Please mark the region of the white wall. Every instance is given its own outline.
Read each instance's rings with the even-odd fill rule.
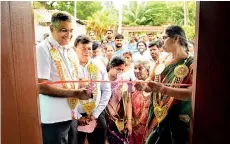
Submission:
[[[50,31],[49,26],[43,26],[36,24],[35,25],[35,41],[38,42],[43,40],[43,36],[45,33],[49,33],[50,35]]]

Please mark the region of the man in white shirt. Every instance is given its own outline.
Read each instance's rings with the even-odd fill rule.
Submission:
[[[38,45],[36,49],[37,61],[37,71],[38,73],[40,109],[42,128],[43,144],[77,144],[77,116],[77,108],[76,106],[79,99],[88,99],[91,97],[87,93],[87,89],[83,88],[79,90],[76,83],[67,83],[48,85],[43,82],[64,81],[68,81],[77,80],[76,73],[77,75],[76,66],[77,61],[77,56],[73,49],[68,47],[68,45],[72,37],[73,25],[72,21],[72,17],[68,13],[62,12],[57,12],[52,15],[50,28],[51,32],[51,36],[46,39]]]
[[[109,100],[111,96],[111,84],[109,83],[91,83],[94,87],[93,94],[93,98],[92,98],[88,101],[81,101],[79,105],[78,106],[78,117],[80,117],[79,121],[78,119],[78,124],[82,126],[89,124],[89,122],[96,120],[97,124],[97,125],[93,132],[92,133],[78,132],[78,144],[84,144],[86,136],[87,134],[87,137],[89,144],[93,144],[96,143],[100,144],[104,144],[106,140],[106,137],[107,127],[105,119],[105,114],[104,110],[107,105]],[[89,38],[83,35],[77,37],[74,44],[74,48],[78,56],[79,60],[78,76],[80,79],[89,80],[109,80],[106,68],[102,62],[103,61],[101,61],[97,59],[90,59],[91,54],[92,50],[92,43]],[[89,113],[87,106],[89,104],[95,104]],[[95,69],[89,69],[93,67]]]
[[[147,49],[147,44],[143,41],[139,41],[137,44],[138,52],[133,55],[133,59],[134,61],[141,60],[147,60],[148,61],[152,59],[152,57],[151,57],[149,49]]]

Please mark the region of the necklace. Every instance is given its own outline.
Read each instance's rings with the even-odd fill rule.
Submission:
[[[98,94],[97,83],[90,82],[89,86],[89,90],[88,93],[92,93],[93,97],[92,101],[88,100],[79,100],[80,104],[82,104],[83,108],[83,109],[86,113],[88,116],[92,114],[93,111],[96,106],[96,99]],[[88,75],[88,77],[91,81],[96,80],[97,80],[98,74],[98,69],[96,65],[91,62],[90,63],[87,67]]]
[[[154,111],[153,109],[156,118],[159,124],[162,120],[164,120],[168,113],[168,110],[173,102],[174,98],[174,97],[167,96],[163,96],[163,98],[162,99],[162,94],[157,91],[153,94],[153,99]],[[175,68],[173,72],[174,73],[174,77],[171,83],[170,87],[179,87],[174,85],[174,84],[178,84],[182,83],[183,79],[188,75],[189,71],[188,67],[185,65],[186,61],[185,59],[184,63],[177,66]],[[158,66],[160,67],[156,70],[155,71],[155,81],[157,82],[161,82],[161,78],[160,75],[164,70],[163,66]]]
[[[58,74],[61,80],[61,81],[65,81],[68,77],[69,75],[69,79],[72,79],[73,81],[73,76],[77,76],[77,68],[76,63],[73,59],[68,57],[68,59],[71,59],[71,63],[73,66],[75,70],[76,71],[73,71],[71,76],[70,70],[68,68],[67,62],[64,62],[63,57],[61,55],[60,51],[53,47],[53,46],[50,42],[50,48],[49,53],[50,51],[51,58],[54,62],[55,65],[57,69]],[[79,100],[77,99],[79,98],[68,97],[70,98],[67,98],[68,103],[72,112],[72,119],[77,119],[77,118],[76,114],[74,110],[76,107]],[[69,84],[63,83],[62,86],[64,88],[74,89],[78,87],[78,84],[69,83],[71,84]],[[64,68],[65,66],[66,68],[66,69]],[[78,77],[75,78],[78,79]],[[69,70],[66,70],[67,69]]]

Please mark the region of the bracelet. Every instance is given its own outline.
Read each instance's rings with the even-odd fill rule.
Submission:
[[[132,117],[131,119],[127,119],[127,123],[130,124],[132,124]]]

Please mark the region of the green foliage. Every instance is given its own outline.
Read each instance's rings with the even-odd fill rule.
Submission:
[[[88,17],[95,13],[96,12],[102,9],[101,2],[97,1],[77,1],[77,18],[82,20],[86,20],[87,18]],[[74,1],[58,1],[56,7],[55,5],[55,9],[56,9],[69,12],[70,13],[73,15],[74,15]]]
[[[74,1],[39,1],[41,2],[35,1],[37,2],[33,2],[33,5],[34,9],[45,9],[52,10],[57,9],[57,10],[69,12],[70,14],[74,15]],[[77,1],[77,18],[82,20],[86,20],[87,18],[87,17],[91,16],[96,12],[102,9],[102,6],[100,1]]]
[[[57,2],[53,1],[33,1],[33,8],[36,9],[41,9],[54,10],[55,8],[54,9],[54,4]]]
[[[112,1],[103,1],[102,6],[103,4],[103,9],[100,11],[98,11],[91,16],[87,18],[87,24],[86,28],[87,32],[92,31],[90,30],[94,31],[97,37],[97,39],[102,39],[104,34],[105,34],[107,29],[113,29],[115,31],[117,30],[118,24],[118,10],[116,9],[115,8]]]
[[[158,2],[150,1],[146,3],[147,2],[143,2],[140,4],[136,3],[138,2],[130,1],[127,6],[124,6],[123,15],[123,25],[130,26],[146,25],[155,26],[168,25],[166,24],[173,25],[178,25],[183,27],[186,33],[188,39],[193,39],[195,35],[195,19],[196,3],[194,2],[186,2],[187,6],[187,15],[188,25],[184,27],[184,2]]]
[[[74,2],[72,1],[57,1],[54,7],[54,8],[59,10],[68,12],[69,13],[72,15],[74,15]]]
[[[182,26],[183,30],[184,29],[188,40],[192,40],[195,36],[195,26]]]
[[[177,25],[183,26],[184,24],[184,2],[170,2],[168,5],[168,7],[170,11],[170,18],[169,20],[172,24]],[[195,2],[186,2],[187,6],[188,18],[188,25],[192,26],[195,25],[195,9],[196,11],[195,6],[196,8]]]
[[[195,36],[195,18],[196,6],[195,2],[186,2],[187,6],[188,18],[187,17],[188,23],[188,25],[186,26],[184,26],[184,3],[182,2],[175,3],[172,2],[168,5],[171,12],[170,18],[171,24],[176,25],[182,26],[182,27],[185,31],[187,38],[188,39],[190,40],[194,38]]]
[[[47,10],[54,10],[55,9],[54,5],[55,7],[56,1],[44,1],[45,7]]]
[[[170,14],[169,16],[170,11],[167,7],[166,3],[164,2],[148,2],[147,10],[148,12],[147,11],[146,16],[148,19],[149,25],[154,26],[158,26],[163,25],[169,23],[169,18]]]
[[[36,9],[41,9],[42,8],[42,4],[41,3],[37,1],[33,1],[33,8]]]
[[[99,11],[95,13],[90,17],[88,17],[87,28],[86,26],[87,31],[91,31],[90,30],[94,31],[97,37],[97,39],[102,39],[103,34],[105,34],[106,30],[109,29],[115,29],[117,27],[118,23],[118,18],[117,20],[118,14],[117,12],[112,12],[109,10],[105,10],[103,11]]]
[[[168,14],[170,14],[169,21],[170,23],[176,25],[180,25],[180,26],[184,25],[184,13],[183,2],[177,2],[179,3],[171,2],[168,4],[168,8],[170,9],[170,13]]]
[[[40,20],[41,18],[41,16],[36,13],[34,13],[34,19],[37,24]]]
[[[143,2],[139,4],[135,1],[131,1],[127,4],[129,5],[124,6],[123,19],[123,24],[125,25],[132,26],[143,25],[158,26],[163,25],[168,23],[169,15],[170,10],[167,7],[166,3],[164,2],[152,2],[154,1],[147,2]]]
[[[141,4],[139,4],[135,1],[130,1],[128,5],[124,6],[123,11],[123,16],[122,23],[125,25],[131,26],[146,25],[147,23],[146,13],[149,11],[146,11],[146,2],[144,2]]]
[[[45,9],[46,5],[49,5],[45,2],[43,2],[33,1],[33,8],[36,9]],[[42,18],[42,16],[37,14],[38,13],[34,13],[34,19],[36,23],[39,23]]]
[[[177,25],[182,26],[185,30],[188,38],[190,39],[194,37],[195,33],[195,19],[196,3],[193,1],[186,1],[187,7],[187,12],[188,16],[187,18],[188,22],[188,26],[184,26],[184,1],[178,2],[152,1],[143,1],[140,3],[136,1],[129,1],[128,4],[123,6],[123,15],[122,24],[125,26],[137,26],[141,25],[146,26],[158,26],[170,24],[171,25]],[[77,1],[77,17],[82,20],[88,20],[87,30],[93,30],[97,32],[98,38],[102,38],[101,37],[98,32],[103,32],[100,34],[103,34],[107,28],[111,27],[115,28],[118,24],[118,11],[115,9],[112,1]],[[69,12],[74,16],[74,1],[34,1],[33,4],[34,9],[46,9],[51,10],[56,9]],[[35,16],[37,20],[40,17]]]
[[[135,1],[130,1],[123,9],[123,25],[132,26],[143,25],[158,26],[162,25],[171,24],[183,26],[184,24],[184,2],[157,2],[151,1],[147,2],[143,2],[139,4]],[[195,2],[186,2],[187,6],[188,18],[188,25],[195,25]]]
[[[194,2],[187,2],[188,8],[188,25],[190,25],[194,26],[195,24],[196,9],[196,3]]]
[[[98,11],[102,9],[102,6],[100,1],[78,1],[77,4],[77,17],[82,20],[86,20],[87,18],[87,17],[91,16]]]

